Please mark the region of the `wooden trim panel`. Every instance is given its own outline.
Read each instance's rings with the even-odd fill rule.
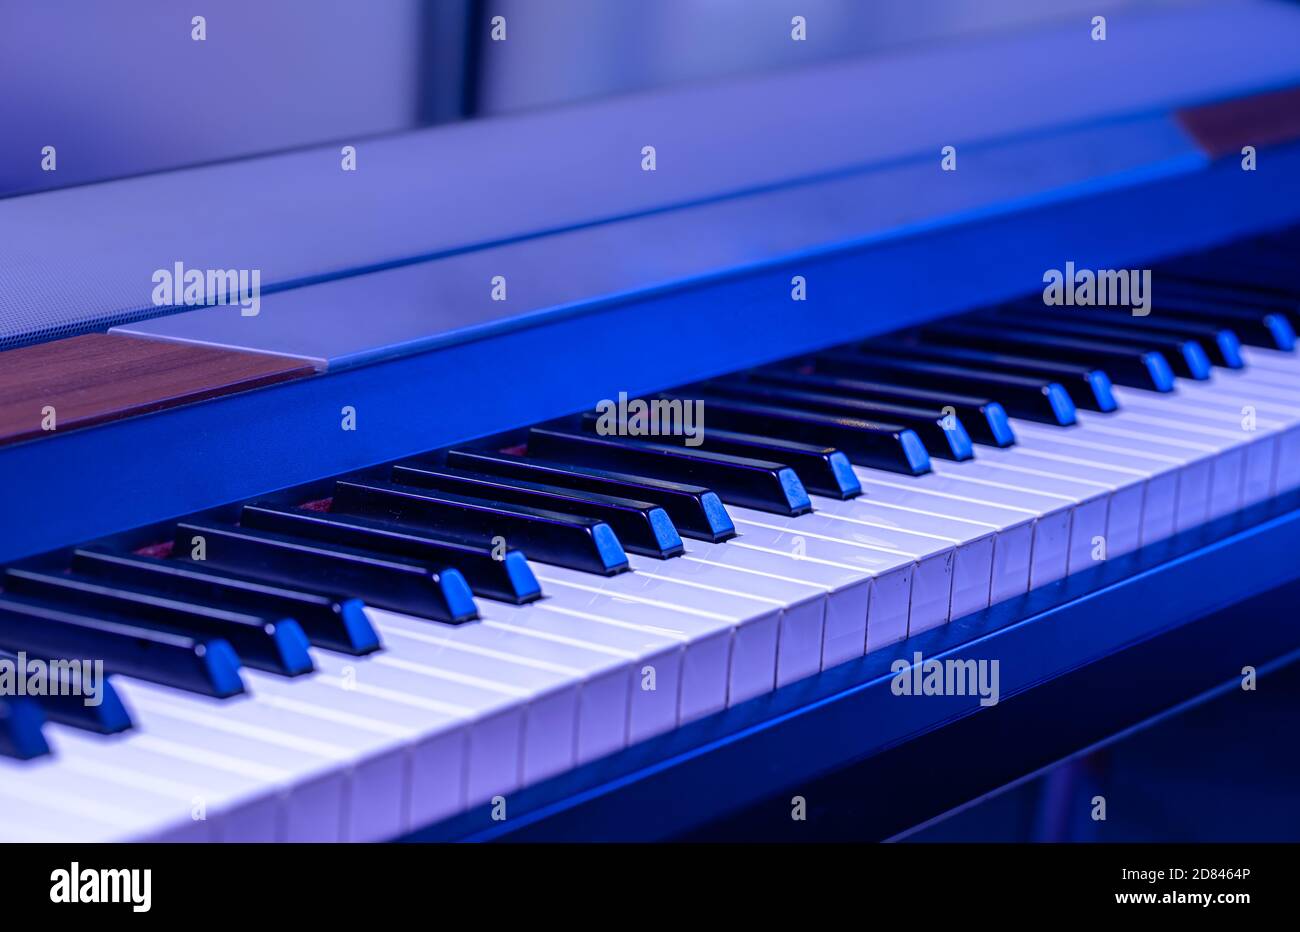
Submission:
[[[35,438],[311,375],[315,370],[300,360],[255,353],[114,334],[88,334],[0,353],[0,445]],[[46,429],[52,418],[54,430]]]

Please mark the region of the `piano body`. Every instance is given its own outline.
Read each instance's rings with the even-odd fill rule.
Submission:
[[[0,201],[0,565],[0,653],[104,660],[113,687],[95,707],[67,697],[0,696],[0,839],[17,841],[799,838],[792,797],[846,838],[890,838],[1104,742],[1296,659],[1300,534],[1300,7],[1252,1],[1129,8],[1110,14],[1103,42],[1086,22],[367,140],[349,173],[329,146]],[[1149,269],[1149,310],[1043,306],[1045,271]],[[258,269],[259,305],[157,308],[153,271]],[[603,430],[595,406],[622,396],[703,405],[696,438]],[[998,692],[925,688],[926,661],[982,672]],[[820,787],[857,787],[856,809],[818,812]]]

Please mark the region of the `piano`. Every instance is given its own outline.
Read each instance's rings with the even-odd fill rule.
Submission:
[[[799,836],[791,807],[817,809],[833,787],[857,787],[859,805],[823,817],[850,838],[893,838],[1064,760],[1300,657],[1293,611],[1300,575],[1300,7],[1264,1],[1116,9],[1100,42],[1087,21],[395,135],[360,144],[352,173],[333,145],[0,200],[0,669],[50,662],[47,695],[12,684],[0,698],[0,841],[634,840]],[[256,301],[188,301],[186,270],[256,270]],[[176,279],[164,307],[151,299],[160,272]]]

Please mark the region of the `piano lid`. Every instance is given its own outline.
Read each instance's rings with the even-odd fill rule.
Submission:
[[[0,348],[170,313],[153,301],[153,272],[180,263],[198,269],[260,269],[263,293],[680,208],[716,203],[825,178],[889,170],[912,162],[937,163],[942,145],[970,148],[1142,115],[1153,117],[1147,164],[1202,157],[1190,140],[1157,118],[1176,107],[1300,82],[1300,10],[1267,1],[1117,10],[1110,14],[1106,42],[1091,41],[1087,22],[922,49],[914,52],[596,102],[548,112],[478,121],[366,142],[358,153],[358,172],[342,172],[335,146],[16,198],[0,203],[0,238],[8,252],[0,274]],[[891,186],[876,196],[882,213],[857,226],[856,236],[879,235],[899,226],[888,217],[924,194]],[[964,207],[937,197],[904,219],[935,221]],[[642,148],[656,147],[657,171],[641,171]],[[610,296],[599,281],[583,289],[582,299]],[[330,360],[332,352],[320,347],[297,354]],[[344,312],[369,321],[372,307]],[[435,315],[430,332],[445,329]]]

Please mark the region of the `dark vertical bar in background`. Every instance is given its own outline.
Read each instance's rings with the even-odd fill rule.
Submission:
[[[465,77],[462,86],[462,117],[471,117],[478,114],[481,90],[483,51],[486,35],[487,19],[484,0],[465,0],[467,25],[464,36],[465,59],[463,72]]]
[[[422,0],[419,18],[422,46],[419,61],[416,124],[429,125],[462,119],[473,115],[477,107],[484,7],[482,0]]]

